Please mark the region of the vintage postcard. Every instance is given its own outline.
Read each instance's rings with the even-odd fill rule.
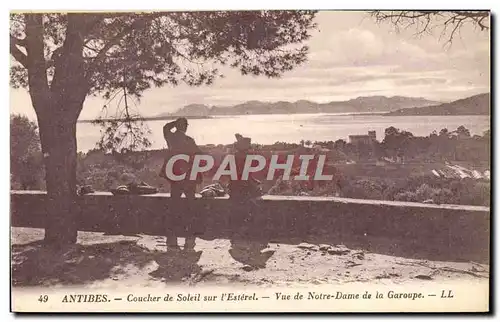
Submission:
[[[332,11],[324,10],[160,11],[10,12],[10,132],[11,312],[490,312],[490,200],[491,184],[490,11]]]

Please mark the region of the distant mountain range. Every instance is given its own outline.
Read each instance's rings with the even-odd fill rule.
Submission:
[[[490,93],[484,93],[447,103],[422,107],[405,108],[383,114],[386,116],[396,116],[419,115],[490,115]]]
[[[193,104],[185,106],[174,113],[161,113],[154,118],[168,118],[174,116],[178,117],[182,116],[187,117],[206,117],[220,115],[243,115],[266,114],[331,113],[381,113],[405,108],[430,106],[442,103],[441,102],[431,101],[424,98],[397,96],[388,97],[382,96],[370,96],[366,97],[360,97],[346,101],[334,101],[327,103],[318,103],[306,100],[301,100],[294,102],[281,101],[275,102],[250,101],[232,106],[227,106],[223,107],[215,106],[211,107],[203,104]]]

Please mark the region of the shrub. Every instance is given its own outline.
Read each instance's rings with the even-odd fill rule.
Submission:
[[[44,184],[43,179],[44,175],[43,162],[37,124],[26,117],[21,115],[16,114],[11,116],[10,121],[10,139],[11,185],[13,189],[41,189]]]

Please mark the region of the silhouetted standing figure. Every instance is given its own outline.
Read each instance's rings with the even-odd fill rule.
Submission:
[[[186,173],[185,179],[178,181],[174,181],[167,178],[171,186],[171,197],[176,220],[167,224],[167,248],[178,248],[177,237],[172,229],[174,224],[178,225],[179,221],[183,223],[184,228],[189,236],[186,239],[184,250],[190,250],[194,249],[195,243],[193,213],[190,209],[191,204],[195,197],[196,188],[197,184],[201,182],[201,174],[194,180],[189,180],[193,156],[201,151],[193,139],[186,134],[188,123],[186,118],[180,118],[172,122],[167,123],[163,128],[164,136],[169,149],[169,155],[186,154],[191,158],[189,163],[179,160],[174,165],[173,170],[174,174],[179,175]],[[181,207],[181,199],[183,192],[187,200],[187,208]],[[171,132],[175,128],[175,132]]]

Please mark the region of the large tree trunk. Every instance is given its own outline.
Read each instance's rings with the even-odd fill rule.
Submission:
[[[38,117],[40,129],[41,142],[44,153],[48,202],[47,207],[48,214],[45,231],[45,241],[50,244],[58,244],[62,245],[75,243],[77,236],[77,214],[78,210],[76,206],[76,158],[77,154],[76,135],[76,119],[63,114],[43,116]]]

